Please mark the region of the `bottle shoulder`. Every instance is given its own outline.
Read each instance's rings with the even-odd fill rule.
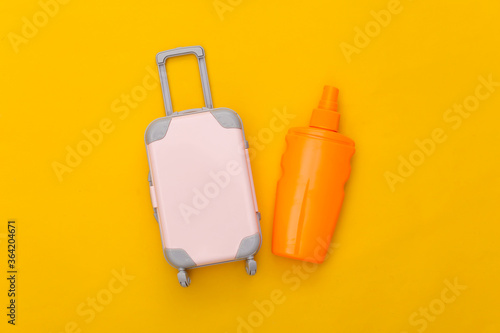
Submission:
[[[319,128],[311,127],[295,127],[288,130],[288,135],[296,135],[308,137],[314,139],[325,140],[329,140],[334,141],[353,146],[355,145],[354,141],[348,137],[344,135],[337,132],[327,130]]]

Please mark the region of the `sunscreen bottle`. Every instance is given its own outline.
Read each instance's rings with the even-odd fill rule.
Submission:
[[[308,127],[291,128],[286,135],[287,146],[281,160],[282,175],[278,181],[274,217],[272,250],[274,254],[290,258],[316,263],[320,263],[324,261],[334,230],[344,197],[344,186],[350,174],[350,160],[355,150],[353,140],[337,132],[338,128],[340,115],[337,111],[338,89],[330,86],[325,86],[319,105],[313,112]]]

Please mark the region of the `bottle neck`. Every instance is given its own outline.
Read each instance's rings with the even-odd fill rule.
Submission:
[[[338,131],[340,115],[337,111],[326,109],[321,108],[317,108],[313,110],[309,126],[322,129],[336,132]]]

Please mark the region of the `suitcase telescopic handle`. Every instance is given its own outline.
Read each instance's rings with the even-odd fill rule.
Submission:
[[[200,46],[192,46],[188,47],[181,47],[161,52],[157,54],[156,59],[160,75],[160,79],[166,114],[167,116],[172,114],[173,110],[170,92],[165,64],[167,59],[173,57],[193,54],[198,58],[199,69],[201,80],[205,104],[206,108],[213,108],[211,93],[206,66],[204,49]]]

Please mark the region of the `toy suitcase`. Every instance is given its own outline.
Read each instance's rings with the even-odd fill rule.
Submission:
[[[159,224],[164,254],[168,262],[179,271],[177,275],[180,284],[185,288],[191,284],[186,269],[246,259],[246,270],[249,275],[255,275],[257,266],[254,257],[261,245],[260,217],[257,207],[248,152],[248,144],[244,136],[243,126],[240,117],[233,111],[227,108],[213,108],[203,48],[199,46],[172,49],[158,53],[156,57],[160,78],[166,113],[166,117],[156,119],[146,128],[145,139],[150,169],[149,177],[151,198],[155,217]],[[200,74],[206,107],[173,113],[165,63],[169,57],[194,54],[198,59]]]

